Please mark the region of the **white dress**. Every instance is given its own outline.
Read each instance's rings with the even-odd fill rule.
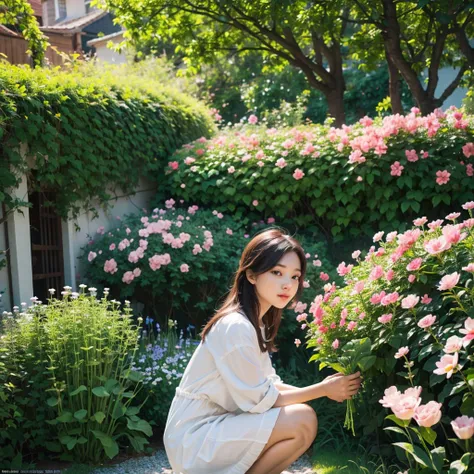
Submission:
[[[282,382],[272,366],[268,352],[261,352],[254,327],[244,314],[235,312],[222,317],[208,333],[204,342],[199,344],[188,364],[169,410],[163,441],[174,474],[245,474],[259,456],[271,435],[281,408],[272,408],[280,392],[273,384]]]

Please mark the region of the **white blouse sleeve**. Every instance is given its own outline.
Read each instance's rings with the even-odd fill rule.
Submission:
[[[243,411],[253,413],[262,413],[272,408],[279,394],[278,390],[274,385],[274,377],[268,376],[266,368],[262,363],[261,353],[255,330],[251,324],[230,320],[222,321],[213,333],[208,335],[208,347],[215,360],[216,366],[227,387],[232,398],[238,407]]]
[[[279,375],[276,372],[272,364],[270,356],[267,351],[266,358],[266,370],[268,378],[269,378],[275,383],[283,384],[283,382]]]

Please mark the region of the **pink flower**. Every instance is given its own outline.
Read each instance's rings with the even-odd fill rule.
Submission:
[[[171,199],[165,201],[165,206],[167,209],[171,209],[174,205],[175,204],[175,200],[171,198]]]
[[[418,395],[418,397],[407,395],[405,390],[405,392],[391,408],[396,417],[402,420],[411,420],[420,404],[421,404],[421,399]]]
[[[394,275],[394,271],[393,269],[389,269],[386,273],[386,279],[387,281],[391,281],[393,279]]]
[[[297,346],[295,347],[299,347],[299,346],[301,343],[300,339],[295,339],[294,344]]]
[[[370,302],[375,305],[376,304],[380,304],[382,299],[385,297],[386,293],[385,291],[381,291],[383,292],[373,294],[370,299]]]
[[[134,280],[135,276],[132,271],[128,271],[123,275],[122,280],[124,283],[129,284]]]
[[[295,170],[293,174],[293,178],[296,180],[299,180],[303,178],[305,174],[303,171],[298,168],[298,169]]]
[[[356,259],[360,256],[361,252],[360,250],[357,250],[353,252],[352,255],[351,255],[353,259],[358,260]]]
[[[252,205],[256,207],[256,206],[260,205],[259,204],[258,200],[254,200],[252,203]]]
[[[354,288],[352,292],[352,294],[359,294],[363,291],[365,284],[366,283],[362,280],[355,283]]]
[[[407,309],[411,309],[418,304],[420,298],[415,295],[411,294],[401,300],[401,304],[402,308]]]
[[[359,150],[355,150],[350,154],[348,162],[352,164],[357,163],[364,163],[366,160],[367,159],[363,156],[361,151]]]
[[[172,161],[174,162],[169,162],[168,165],[172,170],[177,170],[179,167],[179,163],[176,161]]]
[[[321,272],[320,275],[320,279],[324,281],[328,281],[330,277],[329,276],[327,273]]]
[[[448,244],[455,244],[467,237],[467,233],[461,233],[461,229],[459,225],[455,225],[447,224],[442,230],[442,232],[443,236]],[[446,217],[449,218],[449,216]]]
[[[386,408],[390,408],[398,401],[402,394],[401,393],[396,387],[397,386],[391,386],[384,391],[384,397],[378,402],[382,404],[382,406]]]
[[[226,234],[231,235],[233,235],[233,231],[229,228],[226,229]]]
[[[448,354],[453,353],[460,351],[463,346],[463,339],[457,336],[452,336],[447,339],[444,349],[443,347],[444,352]]]
[[[269,224],[275,223],[275,218],[271,217],[269,217],[267,221],[268,225]]]
[[[287,166],[287,163],[284,158],[279,158],[276,162],[276,166],[277,166],[282,169]]]
[[[319,267],[323,264],[322,263],[318,258],[317,260],[313,260],[313,265],[317,267]]]
[[[423,259],[421,258],[416,258],[409,263],[406,268],[409,271],[415,271],[419,269],[420,268],[423,261]]]
[[[138,262],[139,258],[137,252],[135,251],[131,251],[128,257],[128,261],[132,263],[134,263]]]
[[[141,269],[139,268],[135,268],[133,271],[134,277],[139,277],[141,274]]]
[[[391,165],[391,175],[394,176],[401,176],[404,166],[400,165],[400,162],[396,161]]]
[[[347,329],[351,331],[355,329],[357,327],[357,323],[354,321],[350,321],[348,325]]]
[[[462,148],[463,154],[464,154],[466,158],[468,158],[473,155],[474,155],[474,143],[470,142],[465,144]]]
[[[425,329],[432,326],[435,322],[437,317],[431,314],[426,315],[426,316],[419,320],[417,324],[419,328]]]
[[[389,243],[393,241],[397,235],[398,232],[397,231],[393,231],[388,234],[387,234],[386,238],[386,242],[388,242]]]
[[[392,319],[393,316],[392,313],[388,313],[390,314],[384,314],[378,318],[378,321],[383,324],[385,324],[389,323]]]
[[[105,261],[104,268],[104,272],[114,274],[116,271],[117,273],[117,265],[116,261],[112,258],[113,259],[107,260]]]
[[[429,297],[428,294],[425,294],[421,299],[421,303],[424,304],[429,304],[432,300],[433,299]]]
[[[189,272],[189,267],[188,265],[183,263],[180,267],[180,271],[184,273],[187,272]]]
[[[189,165],[196,161],[195,158],[191,157],[186,157],[184,161],[186,165]]]
[[[394,357],[397,359],[402,358],[400,357],[406,356],[409,352],[409,348],[406,346],[402,347],[396,352],[396,353]]]
[[[418,160],[419,158],[417,154],[416,150],[412,149],[413,150],[406,150],[405,153],[406,156],[408,161],[413,162],[419,161]]]
[[[453,430],[458,438],[464,440],[470,439],[474,434],[474,417],[470,417],[466,415],[457,418],[451,422]]]
[[[469,201],[462,205],[462,208],[466,210],[470,210],[474,209],[474,201]]]
[[[436,179],[436,183],[439,185],[447,184],[451,175],[447,170],[442,170],[444,171],[438,170],[436,173],[437,178]]]
[[[303,314],[299,314],[296,318],[297,321],[301,323],[301,322],[306,320],[307,318],[307,313],[301,313]]]
[[[415,219],[413,222],[414,225],[417,226],[423,226],[427,221],[427,219],[424,215],[423,217]]]
[[[90,251],[88,255],[88,261],[91,262],[97,257],[97,253],[92,251]]]
[[[378,265],[372,269],[372,270],[369,276],[369,280],[374,281],[382,277],[384,273],[383,268],[382,266]]]
[[[303,287],[305,288],[309,288],[310,287],[310,283],[309,282],[305,280],[303,283]]]
[[[99,234],[103,235],[105,231],[105,230],[104,226],[100,226],[97,230],[97,232],[96,230],[97,234]]]
[[[227,171],[231,174],[235,172],[235,168],[234,166],[230,166]]]
[[[474,272],[474,263],[469,263],[468,266],[464,267],[462,267],[462,270],[469,272]]]
[[[408,276],[408,279],[409,283],[413,283],[416,279],[416,276],[412,274]]]
[[[441,291],[449,290],[455,287],[459,281],[460,277],[460,274],[456,272],[453,273],[445,276],[440,280],[438,288]]]
[[[339,348],[339,344],[340,344],[338,339],[335,339],[332,344],[332,348],[336,350]]]
[[[430,401],[425,405],[421,405],[417,407],[415,411],[414,418],[418,425],[424,427],[430,428],[441,420],[441,410],[442,404],[434,401]]]
[[[249,116],[248,121],[250,124],[255,125],[258,121],[258,117],[255,115],[253,114]]]
[[[384,234],[384,231],[380,231],[376,233],[373,237],[373,242],[377,242],[381,240]]]
[[[470,343],[470,341],[474,339],[474,318],[467,318],[464,324],[465,328],[464,329],[460,329],[460,333],[465,334],[464,339],[465,343]]]
[[[458,353],[456,352],[453,356],[449,355],[445,355],[435,364],[438,368],[433,371],[436,375],[447,375],[448,380],[452,375],[458,368]]]
[[[337,270],[338,274],[341,276],[343,276],[351,272],[353,265],[348,265],[346,266],[345,262],[342,262],[338,265]]]
[[[381,299],[380,302],[381,305],[386,306],[390,304],[396,303],[398,300],[399,296],[398,292],[394,292],[389,294],[388,294]]]
[[[115,243],[113,243],[109,246],[109,250],[111,251],[115,250],[116,246]]]
[[[451,243],[447,241],[446,237],[444,236],[440,236],[439,238],[430,240],[430,241],[424,243],[424,247],[426,251],[432,255],[435,255],[447,250],[451,247]]]

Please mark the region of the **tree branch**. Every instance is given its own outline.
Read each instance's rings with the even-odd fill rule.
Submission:
[[[467,63],[464,63],[461,67],[456,77],[449,86],[448,86],[440,97],[437,101],[440,105],[455,91],[459,84],[465,72],[468,68],[468,67]]]

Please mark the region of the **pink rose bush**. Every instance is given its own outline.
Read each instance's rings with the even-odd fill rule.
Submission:
[[[153,209],[149,212],[126,216],[120,220],[120,224],[94,238],[94,242],[83,249],[82,261],[85,268],[84,278],[96,287],[107,287],[115,298],[132,298],[145,304],[144,310],[151,314],[162,313],[182,312],[197,326],[204,323],[212,312],[216,301],[225,293],[239,260],[241,253],[251,234],[279,222],[274,216],[245,226],[218,209],[204,210],[196,205],[187,205],[173,198],[165,199],[164,206]],[[305,293],[310,298],[325,284],[320,275],[322,269],[329,271],[326,245],[320,242],[314,242],[314,235],[309,239],[301,235],[300,240],[308,251],[308,279],[317,280],[318,284],[304,285]],[[297,332],[303,340],[304,317],[297,318],[294,310],[287,310],[291,314],[285,320],[285,331],[293,334]],[[296,313],[303,313],[306,303],[297,302]]]
[[[283,128],[268,128],[251,114],[247,123],[222,128],[218,135],[203,143],[198,140],[177,150],[164,170],[173,192],[177,198],[220,204],[227,211],[237,218],[253,218],[261,213],[282,219],[289,218],[300,224],[319,224],[331,237],[342,237],[345,228],[350,229],[351,235],[371,235],[376,230],[394,228],[423,209],[436,209],[443,214],[448,205],[457,207],[468,198],[468,190],[474,187],[473,118],[454,108],[445,112],[437,110],[423,118],[415,109],[404,116],[394,115],[381,118],[362,120],[353,125],[336,128],[317,124]],[[457,128],[456,114],[464,115],[462,119],[469,126]],[[432,242],[433,247],[443,244]],[[368,211],[372,219],[366,219]],[[256,210],[255,201],[260,202]]]
[[[391,412],[386,418],[399,426],[386,428],[404,436],[410,443],[394,442],[396,446],[405,450],[412,466],[417,463],[436,472],[447,472],[460,462],[457,456],[473,450],[472,440],[462,446],[461,452],[451,447],[453,440],[471,438],[474,413],[474,229],[473,206],[471,201],[463,204],[461,211],[449,214],[439,222],[421,218],[415,219],[415,227],[386,238],[385,242],[377,235],[378,249],[373,247],[364,255],[356,251],[350,273],[345,262],[339,264],[338,273],[344,277],[346,283],[339,287],[333,282],[325,285],[323,294],[318,294],[306,311],[307,345],[316,353],[310,358],[319,362],[320,368],[328,366],[345,373],[361,369],[370,392],[362,393],[360,397],[370,397],[369,393],[380,393],[378,406]],[[367,413],[364,404],[355,405],[351,399],[348,415],[357,421],[356,409],[363,412],[362,421],[378,419],[377,409]],[[354,346],[366,345],[369,340],[370,344],[364,356],[355,362],[352,356]],[[407,278],[407,273],[417,276],[411,283]],[[424,450],[426,454],[414,455],[415,450]],[[349,323],[357,325],[349,330]],[[413,440],[409,433],[417,434]]]

